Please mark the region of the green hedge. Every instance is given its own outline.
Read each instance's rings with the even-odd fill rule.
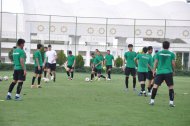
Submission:
[[[12,71],[13,69],[13,64],[9,64],[1,63],[0,66],[0,71]],[[89,73],[91,72],[91,68],[89,67],[82,67],[84,68],[79,68],[75,69],[75,72],[85,73]],[[189,76],[190,78],[190,71],[184,71],[186,70],[182,71],[182,70],[179,71],[180,70],[176,71],[176,76]],[[115,66],[112,70],[112,73],[115,74],[124,74],[124,73],[121,68],[116,68]],[[32,64],[27,64],[26,66],[28,71],[33,71],[34,69],[34,65]],[[65,69],[62,67],[57,66],[57,70],[55,71],[60,72],[65,72]],[[103,73],[105,73],[104,71]]]

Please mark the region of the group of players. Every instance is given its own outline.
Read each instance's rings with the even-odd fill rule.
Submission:
[[[145,89],[145,83],[148,78],[148,95],[151,95],[150,105],[154,105],[154,100],[159,86],[165,81],[169,89],[169,96],[170,100],[169,102],[169,106],[174,107],[174,102],[173,76],[175,65],[175,54],[169,51],[170,43],[166,41],[163,44],[163,50],[158,52],[153,56],[152,55],[153,50],[152,46],[146,47],[143,48],[141,53],[137,53],[133,51],[133,45],[129,43],[128,47],[129,51],[124,54],[124,58],[123,69],[125,72],[126,77],[125,78],[126,91],[128,91],[129,75],[133,75],[133,90],[136,91],[136,73],[138,73],[138,80],[141,86],[141,90],[139,94],[141,96],[147,96]],[[42,56],[41,51],[43,45],[37,43],[37,49],[34,53],[33,60],[34,58],[34,64],[35,68],[34,73],[32,80],[31,88],[34,88],[35,79],[38,78],[38,83],[37,88],[41,88],[41,81],[43,70],[44,72],[44,79],[52,79],[55,83],[56,79],[56,63],[57,55],[56,51],[52,50],[51,45],[48,45],[48,47],[44,47],[44,62]],[[13,76],[13,80],[9,87],[8,92],[6,99],[11,101],[11,94],[14,87],[18,82],[15,100],[20,100],[20,94],[24,80],[25,82],[26,75],[26,67],[25,63],[26,59],[26,55],[23,49],[25,42],[23,39],[19,39],[17,43],[17,48],[13,50],[14,71]],[[90,54],[92,58],[90,64],[92,69],[91,76],[91,81],[97,78],[99,81],[101,77],[107,80],[111,80],[111,73],[113,62],[115,64],[113,55],[110,54],[110,50],[107,50],[107,55],[106,53],[105,59],[98,49],[96,49],[95,53]],[[67,74],[69,80],[72,80],[74,75],[75,60],[75,56],[72,55],[72,51],[69,51],[67,59],[65,66]],[[106,71],[108,76],[106,77],[102,74],[102,70],[104,65],[106,66]],[[137,72],[135,71],[137,67]],[[48,72],[48,77],[47,75]]]

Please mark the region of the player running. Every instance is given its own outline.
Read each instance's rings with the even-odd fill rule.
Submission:
[[[105,61],[106,69],[108,76],[107,80],[111,80],[111,75],[112,65],[112,61],[114,61],[114,56],[110,54],[110,50],[107,50],[107,55],[105,57]],[[114,64],[115,64],[115,63],[114,62]]]
[[[151,98],[150,105],[154,105],[154,100],[157,93],[158,87],[163,83],[161,82],[165,81],[168,87],[169,91],[169,100],[170,98],[169,105],[170,107],[174,107],[174,86],[173,77],[175,69],[175,55],[174,53],[169,51],[170,43],[168,41],[164,41],[163,44],[163,50],[157,53],[155,59],[153,74],[155,73],[156,69],[157,69],[155,80],[155,81],[152,92]]]
[[[32,83],[31,88],[34,88],[34,83],[37,76],[38,78],[38,83],[37,88],[42,88],[40,82],[41,84],[41,78],[43,70],[42,68],[43,64],[41,52],[42,46],[41,44],[37,44],[37,51],[34,52],[34,67],[35,65],[34,75],[32,79]]]
[[[16,100],[21,100],[20,95],[22,88],[23,83],[25,80],[27,71],[26,73],[26,64],[25,66],[26,55],[23,49],[25,42],[25,40],[23,39],[19,39],[17,42],[17,47],[18,48],[14,49],[13,54],[14,70],[13,76],[13,80],[9,87],[8,92],[6,99],[9,100],[13,99],[11,97],[12,90],[13,90],[15,85],[18,83],[15,99]]]
[[[128,85],[129,75],[131,74],[133,77],[133,90],[136,91],[136,67],[134,59],[137,55],[136,52],[133,51],[133,46],[134,45],[130,44],[128,46],[129,51],[127,52],[125,52],[124,57],[124,62],[123,66],[125,67],[125,73],[126,77],[125,79],[126,91],[128,91]],[[126,68],[125,66],[126,63]]]
[[[147,53],[147,47],[144,47],[142,53],[143,54],[138,54],[135,59],[135,61],[138,67],[138,80],[141,86],[141,90],[139,94],[139,96],[145,95],[144,96],[146,97],[147,96],[146,93],[145,88],[145,84],[148,72],[149,67],[150,69],[149,63],[150,65],[150,60],[151,60],[149,56],[145,53]]]
[[[68,80],[72,80],[74,75],[74,69],[76,60],[75,62],[75,56],[72,55],[72,51],[69,51],[69,54],[67,58],[66,65],[68,69],[67,68],[66,72],[67,70]],[[70,75],[71,72],[71,77]]]

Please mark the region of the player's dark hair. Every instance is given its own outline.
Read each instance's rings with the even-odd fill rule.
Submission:
[[[106,50],[109,51],[110,53],[110,50]]]
[[[94,56],[94,53],[91,53],[92,56]]]
[[[157,51],[159,50],[155,50],[155,53],[159,52]]]
[[[128,47],[133,47],[133,45],[132,44],[128,44]]]
[[[49,43],[48,47],[51,48],[52,47]]]
[[[171,44],[167,41],[164,41],[163,44],[163,48],[165,49],[169,49],[170,45]]]
[[[13,49],[16,49],[18,47],[14,46]]]
[[[18,39],[17,44],[19,47],[20,45],[25,43],[25,40],[23,39]]]
[[[147,47],[143,47],[143,49],[142,49],[144,53],[147,53],[148,50]]]
[[[44,47],[44,49],[47,49],[47,47]]]
[[[42,46],[42,44],[37,44],[37,49],[40,49]]]
[[[151,50],[154,48],[152,46],[147,46],[149,47],[146,49]]]
[[[72,54],[72,51],[67,52],[70,54]]]

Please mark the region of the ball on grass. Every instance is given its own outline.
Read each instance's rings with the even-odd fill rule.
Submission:
[[[85,79],[86,82],[89,82],[90,80],[87,76]]]

